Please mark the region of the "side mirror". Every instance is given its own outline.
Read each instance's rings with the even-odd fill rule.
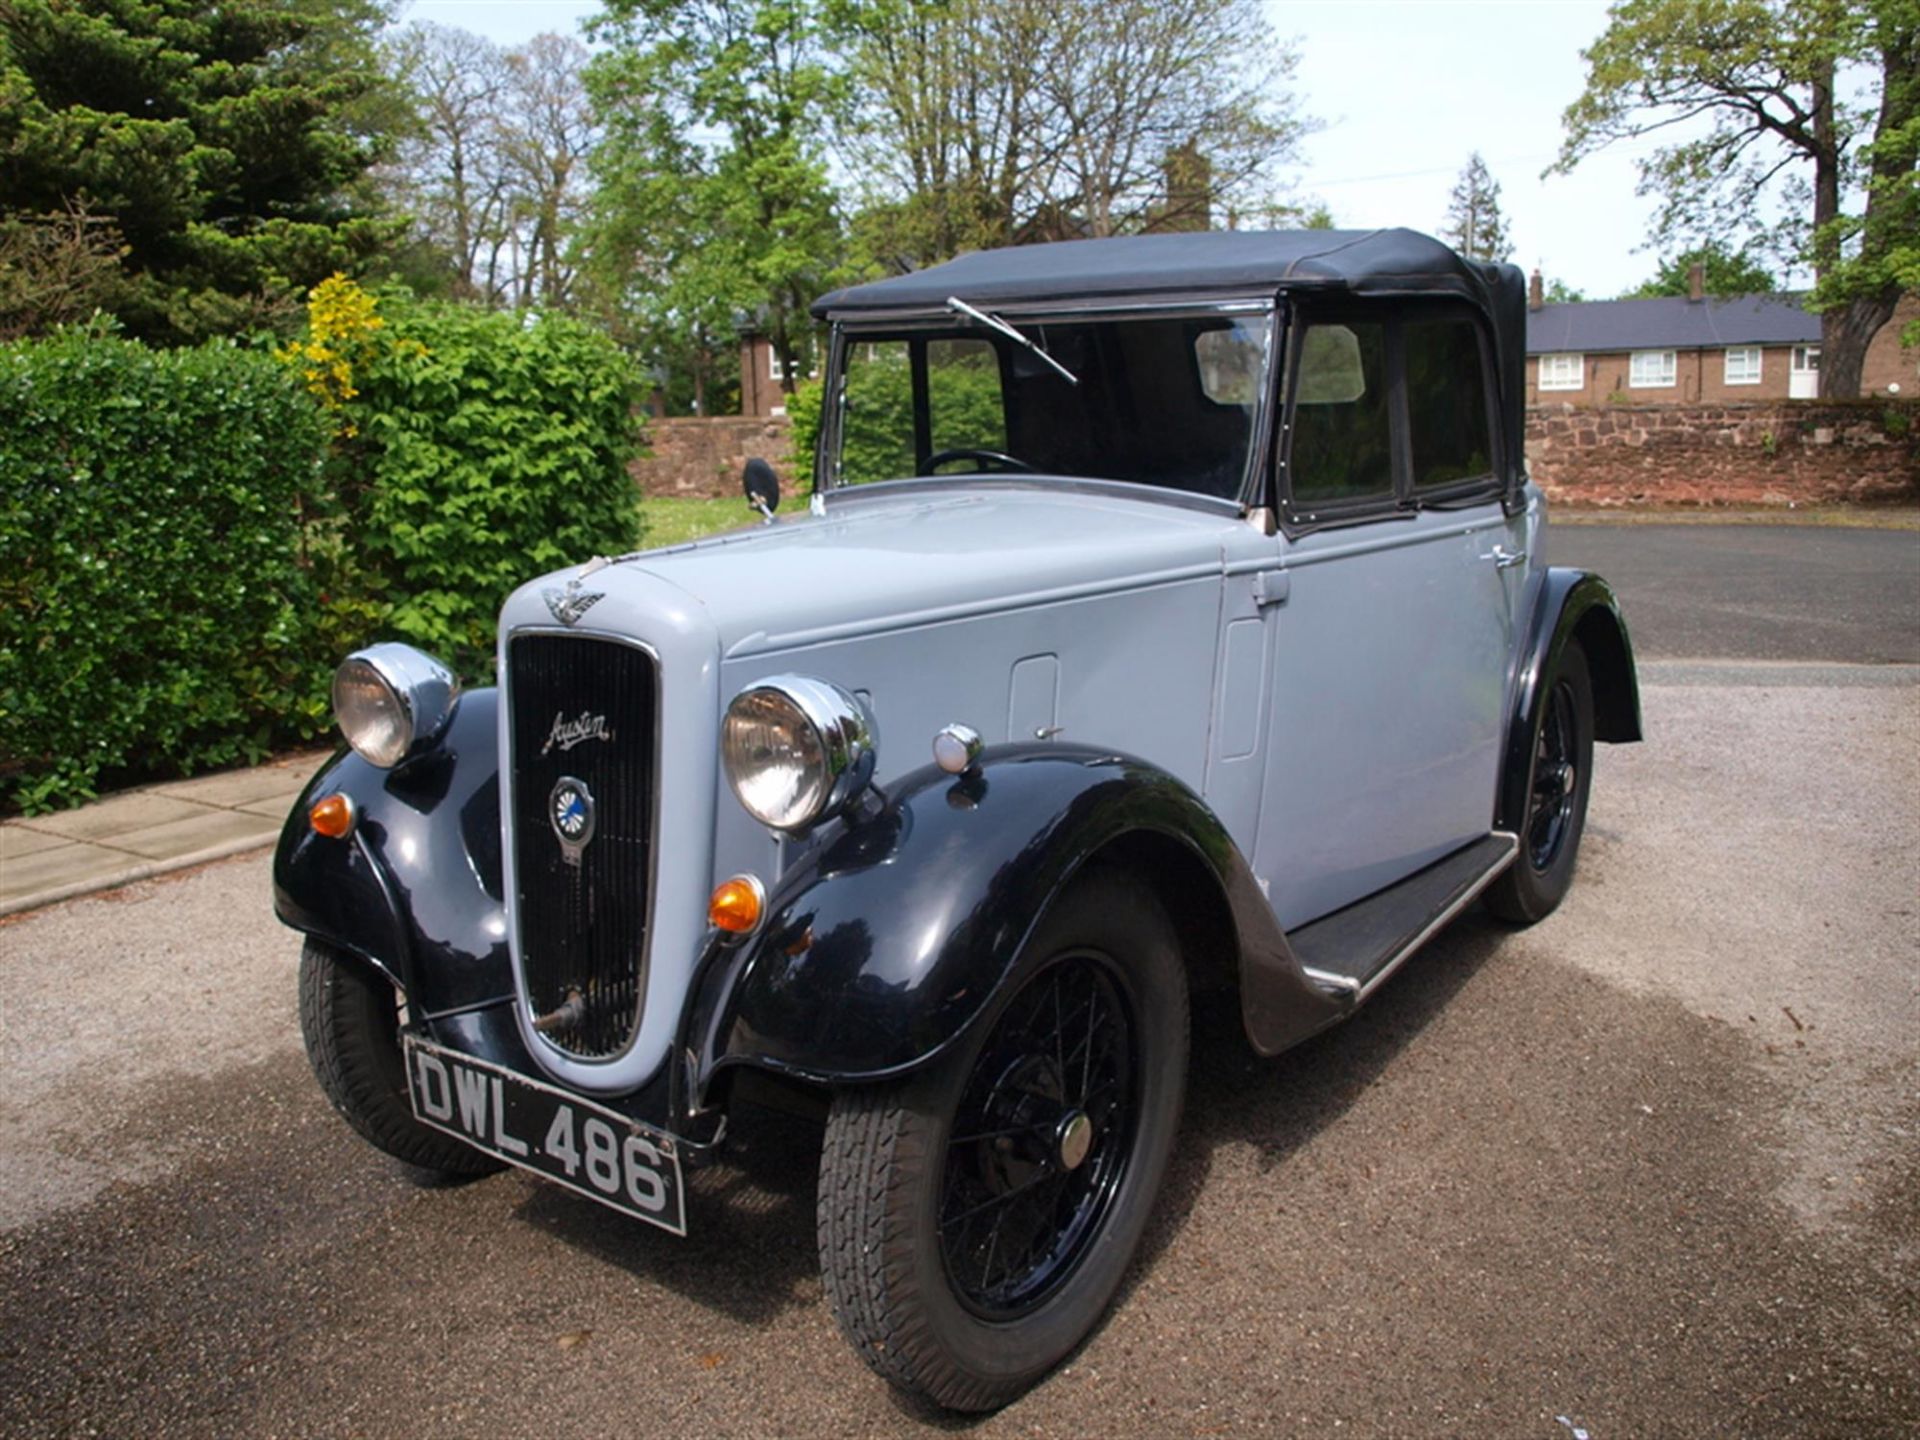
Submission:
[[[744,493],[750,506],[758,511],[770,525],[773,521],[773,513],[779,505],[779,480],[773,467],[764,459],[754,457],[747,460],[744,467],[742,480]]]

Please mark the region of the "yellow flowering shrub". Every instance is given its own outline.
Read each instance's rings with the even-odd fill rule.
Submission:
[[[334,419],[336,433],[345,439],[358,435],[358,427],[346,407],[359,393],[355,378],[380,356],[386,321],[378,314],[379,299],[339,272],[309,291],[307,335],[275,353],[279,358],[299,369],[308,390]],[[401,342],[399,348],[425,353],[416,342]]]

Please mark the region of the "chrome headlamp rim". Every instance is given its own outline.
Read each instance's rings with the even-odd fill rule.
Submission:
[[[331,688],[335,719],[349,745],[367,762],[381,769],[392,769],[431,747],[445,731],[460,697],[460,684],[454,672],[436,658],[412,646],[397,642],[385,642],[350,653],[336,669]],[[384,744],[372,740],[365,729],[350,723],[342,697],[342,685],[356,671],[367,674],[381,687],[397,721],[396,733]]]
[[[722,767],[735,797],[756,821],[784,834],[800,834],[841,813],[870,784],[877,756],[875,729],[870,712],[857,697],[833,682],[809,676],[786,674],[761,679],[741,689],[727,705],[721,733],[739,705],[755,696],[772,692],[791,705],[814,734],[821,751],[825,782],[821,798],[805,816],[781,822],[764,814],[746,797],[742,778],[722,748]]]

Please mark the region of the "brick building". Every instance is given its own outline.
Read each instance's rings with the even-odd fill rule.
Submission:
[[[1817,398],[1821,320],[1803,308],[1803,296],[1791,294],[1704,297],[1697,266],[1692,296],[1546,305],[1538,272],[1532,278],[1527,337],[1527,392],[1529,404],[1682,404],[1754,402]],[[1903,325],[1920,314],[1920,298],[1909,295],[1871,344],[1862,375],[1863,395],[1920,396],[1920,350],[1902,348],[1898,338]]]

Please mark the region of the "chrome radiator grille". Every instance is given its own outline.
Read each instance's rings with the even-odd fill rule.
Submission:
[[[658,677],[655,659],[643,650],[603,637],[534,633],[511,636],[507,656],[512,762],[512,823],[517,931],[527,1001],[536,1017],[551,1016],[544,1031],[559,1048],[582,1057],[604,1057],[623,1051],[637,1026],[644,986],[654,827]]]

